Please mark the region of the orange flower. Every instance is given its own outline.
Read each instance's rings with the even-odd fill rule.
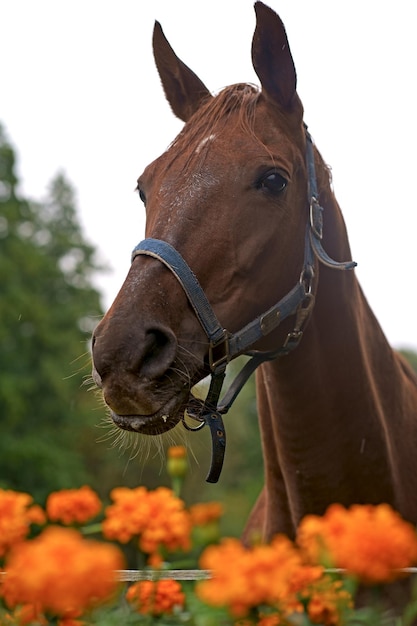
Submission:
[[[48,622],[37,604],[26,604],[16,608],[13,614],[13,619],[11,619],[11,622],[20,626],[24,626],[29,625],[35,623],[41,626],[47,626]]]
[[[10,619],[10,623],[17,624],[20,626],[28,626],[34,624],[38,626],[48,626],[50,623],[39,609],[37,605],[26,604],[16,609],[13,614],[13,618]],[[58,626],[84,626],[85,623],[75,618],[81,615],[79,611],[68,611],[62,618],[58,620]]]
[[[150,515],[147,526],[142,533],[139,545],[144,552],[151,553],[156,551],[161,543],[168,551],[174,551],[179,549],[186,550],[190,548],[190,543],[191,523],[189,514],[185,509],[184,501],[174,496],[173,492],[166,488],[161,487],[149,493]]]
[[[308,516],[302,520],[298,532],[297,541],[312,563],[320,562],[345,569],[365,583],[377,583],[390,582],[401,575],[397,569],[409,567],[417,562],[417,535],[412,525],[406,522],[389,506],[385,504],[376,506],[366,505],[355,505],[348,509],[336,504],[329,507],[325,515],[321,518],[314,516]]]
[[[344,589],[341,581],[336,581],[325,575],[323,578],[312,585],[311,589],[306,592],[308,596],[307,612],[310,620],[313,624],[320,624],[326,626],[337,626],[342,622],[341,617],[345,612],[353,607],[353,603],[352,598],[348,591]]]
[[[85,610],[108,599],[116,589],[117,585],[115,570],[123,569],[124,561],[120,551],[115,546],[86,540],[75,530],[56,527],[49,527],[35,539],[17,544],[8,557],[5,570],[6,574],[2,588],[2,594],[8,606],[13,607],[20,604],[29,604],[36,605],[40,611],[48,611],[63,618],[80,614]]]
[[[58,626],[85,626],[85,622],[81,621],[77,618],[81,616],[81,612],[77,610],[73,611],[69,611],[65,613],[58,622]]]
[[[213,543],[217,543],[220,538],[220,519],[223,513],[223,508],[220,503],[214,502],[209,502],[207,503],[201,503],[193,505],[190,509],[190,514],[193,526],[193,539],[195,544],[203,546]]]
[[[212,522],[217,522],[223,513],[223,508],[221,504],[217,502],[209,502],[205,503],[199,503],[194,505],[190,507],[190,512],[191,518],[193,525],[203,526]]]
[[[131,540],[133,536],[138,536],[146,526],[150,516],[150,506],[148,498],[148,492],[145,487],[139,487],[134,489],[130,489],[126,487],[119,487],[112,490],[110,495],[114,503],[105,509],[105,518],[102,525],[104,536],[112,540],[116,540],[122,543],[126,543]]]
[[[247,549],[236,539],[227,539],[218,546],[211,546],[204,551],[200,560],[200,568],[212,570],[212,578],[199,584],[196,590],[201,599],[211,605],[228,607],[234,616],[245,616],[251,608],[264,604],[277,607],[285,614],[301,610],[297,595],[305,585],[310,584],[321,576],[322,568],[303,565],[300,555],[291,542],[285,536],[277,536],[270,545],[260,545]]]
[[[0,558],[15,544],[21,541],[27,536],[32,522],[43,523],[44,519],[40,512],[42,511],[38,505],[30,506],[33,500],[29,494],[7,490],[0,489]]]
[[[138,613],[156,616],[164,614],[172,614],[175,607],[183,608],[185,601],[185,597],[179,582],[174,580],[168,579],[169,580],[151,581],[141,581],[134,584],[129,588],[126,594],[126,598],[134,607]]]
[[[65,524],[69,524],[76,523],[81,524],[86,522],[94,517],[100,512],[102,505],[98,495],[88,486],[84,486],[78,489],[73,489],[63,490],[51,493],[48,497],[46,505],[47,515],[51,521],[59,521]]]
[[[135,489],[121,488],[114,489],[111,493],[114,504],[106,508],[103,524],[103,533],[105,537],[126,543],[133,537],[139,537],[139,546],[142,551],[149,554],[156,553],[161,546],[170,551],[181,549],[186,550],[190,548],[191,520],[183,501],[175,496],[171,490],[163,487],[158,488],[153,491],[147,491],[143,486]]]
[[[40,525],[44,525],[47,520],[45,512],[40,506],[36,504],[32,506],[27,510],[27,515],[29,522],[35,524]]]

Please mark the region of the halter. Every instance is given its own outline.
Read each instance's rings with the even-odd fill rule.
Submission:
[[[303,265],[299,281],[283,298],[264,313],[235,333],[229,333],[219,322],[206,296],[195,275],[178,251],[165,241],[149,238],[142,241],[132,251],[132,263],[138,254],[151,256],[165,265],[177,278],[209,340],[209,362],[211,377],[209,389],[205,401],[194,399],[191,406],[187,409],[187,415],[200,423],[195,427],[188,426],[183,416],[182,422],[187,429],[193,431],[199,430],[207,424],[210,428],[212,443],[212,456],[211,465],[206,481],[213,483],[218,481],[223,464],[226,444],[226,434],[222,417],[228,411],[247,380],[260,364],[288,354],[297,347],[303,335],[304,328],[314,304],[313,283],[315,258],[328,267],[343,270],[353,269],[356,265],[354,261],[338,262],[330,258],[322,247],[323,225],[323,208],[319,203],[314,158],[313,141],[305,125],[306,139],[306,162],[308,178],[309,210],[309,218],[306,227]],[[249,350],[251,346],[277,328],[283,320],[292,315],[295,316],[294,329],[288,333],[283,345],[276,350],[264,352]],[[250,357],[219,402],[228,363],[237,356],[243,354]]]

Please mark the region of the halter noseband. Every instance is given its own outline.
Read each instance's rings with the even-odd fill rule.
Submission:
[[[319,205],[312,139],[305,126],[306,138],[306,161],[308,177],[310,214],[305,233],[304,260],[299,282],[283,298],[264,313],[235,333],[228,332],[219,322],[206,296],[195,275],[178,251],[165,241],[149,238],[142,241],[132,251],[132,263],[137,255],[145,255],[153,257],[165,265],[174,275],[181,285],[195,313],[209,340],[209,363],[211,374],[211,380],[206,399],[202,401],[196,400],[186,413],[201,424],[195,427],[190,427],[183,417],[183,424],[189,430],[198,430],[208,424],[212,439],[212,458],[211,465],[206,481],[214,483],[218,481],[223,464],[226,442],[226,435],[222,417],[229,409],[249,377],[261,363],[286,355],[297,347],[302,337],[305,325],[314,304],[314,295],[312,291],[315,258],[328,267],[343,270],[352,269],[356,266],[356,262],[337,262],[330,258],[322,247],[323,225],[323,208]],[[251,346],[277,328],[283,320],[292,315],[295,316],[294,328],[287,336],[283,346],[274,351],[264,352],[249,350]],[[243,353],[250,358],[233,381],[219,405],[219,401],[228,362]]]

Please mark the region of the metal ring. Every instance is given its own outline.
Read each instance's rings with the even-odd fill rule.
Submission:
[[[191,432],[195,432],[198,431],[206,425],[206,423],[203,419],[198,426],[194,427],[188,425],[185,420],[185,415],[183,415],[181,419],[182,423],[185,428],[186,429]],[[197,421],[198,418],[192,418],[190,419],[194,419]]]

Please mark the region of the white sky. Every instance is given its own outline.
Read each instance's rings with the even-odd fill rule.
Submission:
[[[70,0],[0,0],[0,119],[19,155],[18,170],[24,194],[42,200],[48,183],[58,170],[63,170],[76,188],[81,221],[87,236],[114,270],[100,279],[105,306],[110,305],[128,271],[131,249],[143,238],[144,214],[133,187],[144,166],[164,150],[181,128],[165,101],[153,61],[151,39],[154,19],[159,19],[173,48],[213,92],[232,82],[258,82],[251,65],[250,49],[255,20],[252,0]],[[306,122],[325,160],[332,166],[335,192],[345,216],[358,275],[365,292],[392,345],[417,349],[416,290],[417,182],[417,131],[414,117],[417,110],[415,8],[411,0],[352,0],[343,3],[332,0],[269,0],[269,5],[280,14],[285,24],[298,75],[298,91],[304,104]]]

